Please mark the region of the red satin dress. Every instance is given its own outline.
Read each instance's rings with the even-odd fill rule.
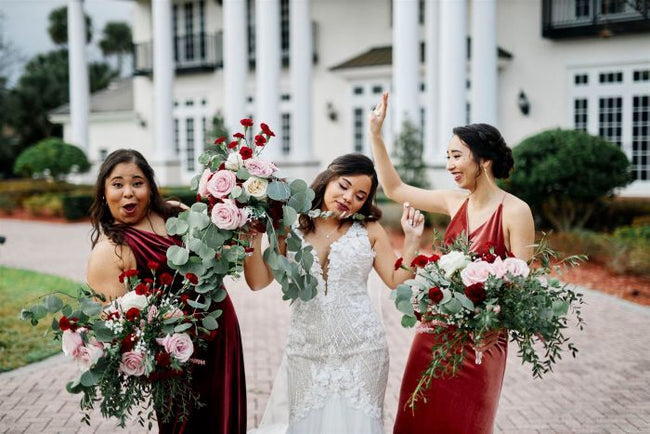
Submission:
[[[432,343],[441,341],[442,335],[427,332],[425,327],[420,327],[415,335],[403,376],[394,430],[394,434],[439,433],[451,434],[456,433],[473,434],[492,433],[504,375],[507,356],[507,335],[502,333],[496,344],[483,353],[481,364],[475,364],[475,352],[469,344],[465,348],[465,360],[456,377],[432,380],[430,388],[425,392],[426,402],[422,399],[417,402],[414,412],[405,405],[418,383],[420,377],[430,363]],[[502,203],[489,219],[469,235],[472,251],[476,251],[483,243],[492,242],[497,253],[506,252],[502,223]],[[444,242],[449,244],[462,233],[467,231],[468,225],[466,200],[451,221],[445,233]]]
[[[194,365],[193,370],[193,389],[200,395],[200,401],[204,406],[193,411],[183,423],[172,418],[168,423],[158,422],[160,434],[177,433],[193,434],[198,433],[231,434],[246,433],[246,393],[244,363],[240,331],[237,317],[231,300],[228,296],[216,306],[224,312],[218,319],[219,325],[216,337],[197,357],[206,361],[206,365]],[[176,239],[128,227],[123,232],[125,242],[134,253],[141,279],[151,274],[147,265],[149,261],[158,262],[165,271],[172,271],[166,268],[167,261],[166,252],[169,246],[182,244]]]

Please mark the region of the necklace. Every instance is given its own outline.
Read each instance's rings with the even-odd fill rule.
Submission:
[[[334,232],[338,232],[339,226],[336,226],[336,227],[327,233],[328,234],[323,235],[328,241],[330,240],[332,235]]]

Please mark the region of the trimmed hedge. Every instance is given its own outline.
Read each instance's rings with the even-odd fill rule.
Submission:
[[[82,193],[76,193],[78,194],[66,195],[63,198],[63,215],[66,219],[71,221],[78,220],[88,217],[90,208],[93,202],[94,197],[92,194]]]

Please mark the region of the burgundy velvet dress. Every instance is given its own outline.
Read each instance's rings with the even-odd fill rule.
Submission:
[[[492,433],[504,375],[507,356],[507,335],[502,332],[496,344],[483,353],[481,364],[476,364],[474,350],[469,344],[465,348],[465,360],[456,377],[433,380],[429,389],[425,392],[426,402],[421,399],[417,402],[414,412],[405,405],[431,360],[431,347],[434,342],[439,342],[443,336],[426,331],[426,327],[419,327],[412,343],[401,386],[399,401],[394,429],[394,434],[437,433],[464,433],[469,434]],[[488,220],[470,234],[471,250],[476,251],[483,243],[490,242],[494,245],[495,252],[504,254],[506,250],[502,225],[502,203]],[[463,232],[467,232],[467,199],[451,221],[445,234],[444,242],[449,244]]]
[[[206,365],[193,367],[193,387],[200,397],[200,401],[204,406],[193,411],[183,423],[172,419],[167,423],[158,422],[160,434],[185,433],[244,434],[246,430],[246,393],[244,363],[240,331],[236,314],[229,295],[216,306],[222,310],[216,337],[198,357],[206,361]],[[128,227],[123,231],[125,242],[134,253],[137,263],[137,267],[141,277],[147,277],[151,273],[147,267],[148,261],[156,261],[165,269],[167,263],[166,254],[167,247],[181,243],[176,239]]]

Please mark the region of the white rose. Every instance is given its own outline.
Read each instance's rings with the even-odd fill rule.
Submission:
[[[229,154],[225,163],[225,168],[229,170],[236,171],[238,171],[242,166],[243,168],[243,160],[240,154],[236,152],[233,152]]]
[[[444,255],[439,259],[438,264],[445,272],[445,276],[449,277],[456,271],[465,267],[471,260],[463,253],[459,251],[453,251]]]
[[[129,309],[134,307],[142,311],[146,307],[148,302],[148,298],[143,295],[139,295],[134,291],[128,291],[125,295],[121,297],[117,300],[123,312],[127,312]]]
[[[268,186],[268,181],[265,179],[251,176],[248,180],[244,182],[243,187],[245,192],[249,195],[258,199],[262,199],[266,197],[267,190]]]

